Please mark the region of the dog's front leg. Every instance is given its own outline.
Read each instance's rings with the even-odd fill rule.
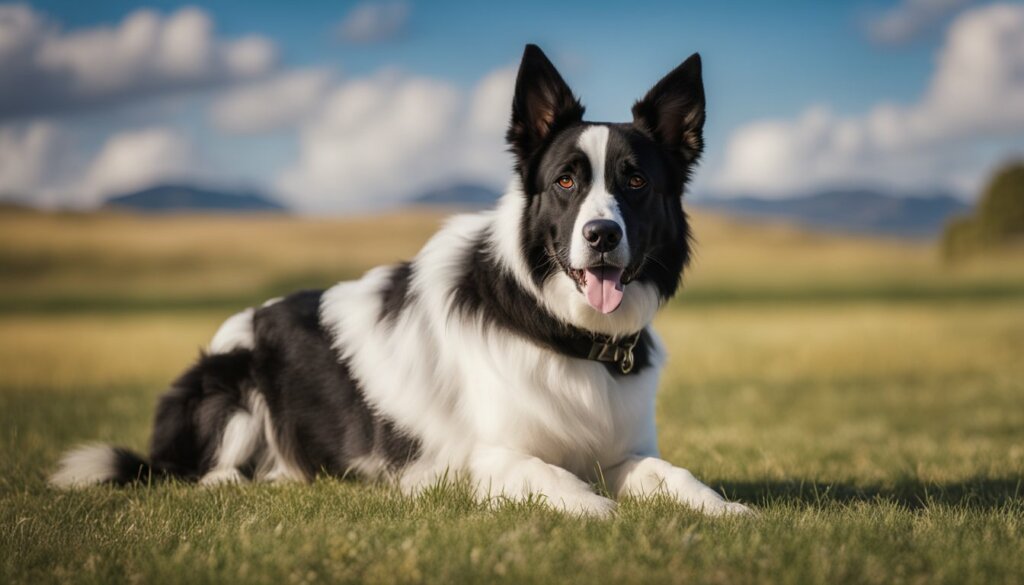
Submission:
[[[567,470],[547,463],[538,458],[509,449],[488,447],[475,450],[471,458],[469,467],[479,495],[490,498],[507,498],[521,501],[533,496],[541,496],[551,506],[571,513],[603,517],[610,515],[617,505],[613,500],[597,495],[588,484]]]
[[[618,497],[628,495],[643,497],[658,494],[665,494],[688,506],[712,515],[720,515],[752,512],[749,508],[740,503],[728,502],[718,493],[695,478],[693,474],[685,469],[677,467],[657,457],[634,456],[609,469],[604,471],[605,479],[611,491]]]

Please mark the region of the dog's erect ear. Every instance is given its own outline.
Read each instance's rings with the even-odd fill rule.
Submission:
[[[526,46],[518,73],[512,107],[511,123],[505,138],[516,157],[517,168],[521,170],[523,165],[544,143],[554,130],[582,120],[584,109],[553,65],[538,46],[530,44]]]
[[[700,55],[695,53],[658,82],[633,108],[634,123],[652,133],[657,140],[682,156],[685,162],[692,163],[699,158],[703,150],[703,127],[705,120],[705,98],[703,86]]]

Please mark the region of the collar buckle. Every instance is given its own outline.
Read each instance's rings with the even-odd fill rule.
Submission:
[[[629,374],[633,369],[635,365],[634,348],[639,341],[642,331],[618,341],[608,336],[595,336],[588,358],[597,361],[615,363],[619,366],[619,371],[623,374]]]

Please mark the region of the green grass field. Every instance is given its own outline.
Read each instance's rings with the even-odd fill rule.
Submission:
[[[356,220],[47,215],[3,213],[0,224],[0,582],[267,583],[346,582],[766,583],[1024,583],[1024,255],[1019,251],[945,267],[934,244],[811,234],[781,226],[755,226],[699,215],[695,222],[701,250],[684,292],[655,323],[672,355],[658,402],[662,453],[731,497],[757,506],[757,517],[710,519],[667,501],[626,501],[608,521],[573,518],[535,504],[489,506],[472,500],[459,485],[441,487],[413,500],[386,487],[323,479],[309,486],[232,486],[208,490],[178,484],[60,494],[45,487],[45,478],[62,449],[80,441],[101,440],[144,450],[155,398],[232,310],[297,286],[323,286],[377,263],[410,256],[439,223],[439,216],[413,213]]]

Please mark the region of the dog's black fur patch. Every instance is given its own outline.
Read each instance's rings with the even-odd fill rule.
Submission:
[[[246,393],[260,392],[268,405],[278,445],[308,478],[322,471],[334,475],[346,475],[362,458],[375,458],[388,467],[399,467],[419,454],[419,443],[398,431],[393,423],[371,410],[346,364],[339,360],[330,337],[318,319],[322,291],[303,291],[257,311],[254,317],[255,349],[203,356],[177,380],[159,402],[151,443],[149,467],[141,458],[119,455],[116,482],[123,483],[151,472],[195,481],[211,469],[226,426],[232,416],[249,408]],[[262,444],[241,471],[251,474],[267,445]]]
[[[402,262],[393,269],[385,286],[381,292],[381,309],[379,321],[393,326],[396,320],[408,301],[410,282],[413,275],[413,267],[411,262]]]
[[[418,442],[397,431],[393,424],[370,409],[358,384],[333,347],[331,336],[322,326],[319,316],[322,291],[307,291],[292,295],[281,301],[257,311],[254,319],[255,341],[253,372],[257,386],[266,398],[281,447],[309,477],[320,471],[343,476],[360,458],[377,457],[391,465],[400,465],[415,457],[419,450]]]
[[[237,350],[226,354],[202,355],[198,361],[174,382],[158,403],[150,446],[150,459],[153,470],[161,474],[169,474],[187,479],[197,479],[211,468],[225,426],[229,417],[236,412],[246,408],[243,393],[255,386],[251,371],[252,353],[247,350]]]
[[[482,231],[464,261],[465,269],[455,289],[453,307],[470,315],[481,318],[487,323],[568,356],[584,358],[588,355],[595,339],[594,335],[557,319],[537,303],[536,299],[519,284],[512,275],[498,266],[487,250],[488,234]],[[644,331],[634,349],[634,366],[631,373],[639,373],[650,365],[650,338]],[[602,362],[610,373],[619,375],[618,364]]]

